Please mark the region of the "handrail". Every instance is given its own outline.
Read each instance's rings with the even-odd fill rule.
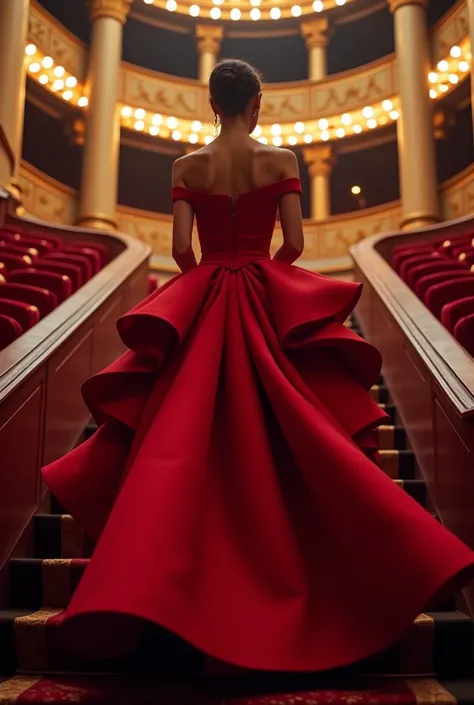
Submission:
[[[393,246],[409,242],[423,241],[436,239],[443,235],[447,237],[472,232],[474,228],[474,216],[469,216],[454,221],[400,234],[395,233],[367,238],[350,248],[350,253],[360,271],[367,277],[371,285],[406,337],[425,364],[432,377],[443,391],[461,418],[474,417],[474,373],[473,360],[403,281],[389,264],[389,257]]]

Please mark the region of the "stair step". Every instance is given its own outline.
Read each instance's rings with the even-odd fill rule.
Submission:
[[[272,676],[273,688],[266,677],[266,682],[262,679],[226,680],[216,681],[193,679],[170,681],[147,679],[136,682],[128,678],[106,677],[57,677],[17,676],[0,683],[0,702],[4,705],[15,705],[21,702],[29,702],[38,705],[59,705],[69,701],[79,705],[122,705],[129,702],[138,705],[150,705],[158,703],[183,703],[205,705],[312,705],[346,705],[350,703],[377,705],[415,705],[425,703],[440,705],[472,705],[474,701],[474,681],[453,682],[430,679],[414,679],[392,680],[355,678],[331,682],[319,676],[282,678]],[[295,689],[287,689],[293,682]]]
[[[170,670],[172,662],[202,668],[201,656],[157,627],[150,626],[145,630],[142,644],[124,660],[87,660],[67,650],[61,627],[65,612],[59,607],[46,607],[28,614],[17,611],[0,611],[0,652],[16,654],[16,667],[20,672],[39,673],[57,672],[84,673],[103,673],[157,670]],[[398,644],[387,651],[358,665],[358,672],[368,675],[399,675],[404,676],[435,675],[446,678],[468,677],[472,666],[473,623],[471,619],[459,612],[431,612],[419,616]],[[165,664],[166,657],[173,659]]]
[[[396,426],[401,423],[399,418],[398,411],[394,404],[390,403],[379,403],[380,408],[390,417],[390,423]]]
[[[426,483],[422,480],[418,479],[398,480],[396,478],[395,482],[408,494],[420,504],[423,506],[426,506],[427,494],[427,488]]]
[[[71,516],[64,514],[37,514],[34,519],[34,557],[43,559],[50,558],[82,558],[91,556],[94,548],[94,543],[84,532]]]
[[[379,452],[382,470],[392,479],[397,480],[411,480],[416,478],[416,470],[417,466],[415,456],[412,450],[380,450]]]
[[[385,386],[376,384],[372,387],[370,391],[371,396],[374,401],[381,403],[391,403],[391,399],[389,391]]]
[[[378,436],[379,448],[382,450],[391,450],[389,449],[403,450],[407,450],[407,439],[406,432],[403,426],[387,425],[378,426]]]

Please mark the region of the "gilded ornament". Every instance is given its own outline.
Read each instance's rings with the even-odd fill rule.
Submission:
[[[133,0],[87,0],[90,14],[91,22],[103,17],[114,19],[118,21],[122,24],[126,24],[127,17]]]
[[[327,18],[319,18],[314,20],[302,22],[300,26],[301,34],[305,41],[308,48],[324,48],[327,46],[329,38],[329,23]]]
[[[196,25],[195,33],[197,48],[199,53],[210,53],[216,55],[219,53],[220,48],[224,33],[223,27],[218,25],[201,25]]]
[[[417,6],[421,7],[426,10],[428,9],[428,0],[388,0],[389,8],[391,13],[395,13],[399,8],[407,6]]]

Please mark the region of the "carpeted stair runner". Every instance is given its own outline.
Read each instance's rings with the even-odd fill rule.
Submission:
[[[87,661],[69,653],[61,641],[61,625],[64,609],[79,582],[94,548],[93,543],[52,498],[50,514],[37,514],[34,521],[34,557],[11,560],[9,579],[10,608],[0,612],[0,705],[17,703],[101,705],[410,705],[431,703],[435,705],[474,704],[474,659],[473,622],[452,604],[440,605],[437,611],[420,615],[398,644],[388,651],[353,668],[322,675],[257,674],[244,678],[212,679],[204,676],[202,656],[174,638],[153,627],[148,628],[139,647],[123,661]],[[379,434],[382,470],[405,491],[429,511],[429,499],[396,409],[381,378],[372,390],[372,396],[390,415],[391,423],[381,428]],[[85,431],[86,436],[94,432],[92,424]],[[357,330],[357,324],[353,321],[348,324]]]

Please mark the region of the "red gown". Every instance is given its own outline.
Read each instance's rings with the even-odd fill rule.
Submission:
[[[342,324],[361,296],[361,284],[338,281],[269,259],[269,252],[280,196],[301,190],[299,179],[288,179],[234,198],[175,187],[172,198],[188,200],[194,209],[203,256],[199,267],[170,281],[118,320],[118,330],[129,351],[83,385],[83,395],[99,427],[92,438],[44,469],[44,477],[57,499],[99,543],[67,611],[66,627],[83,636],[85,651],[114,657],[129,646],[134,624],[146,620],[166,628],[203,652],[225,662],[254,670],[317,671],[351,664],[384,649],[401,636],[434,593],[474,564],[474,554],[393,483],[370,458],[376,453],[372,430],[386,418],[367,392],[380,374],[381,358],[377,350]]]

